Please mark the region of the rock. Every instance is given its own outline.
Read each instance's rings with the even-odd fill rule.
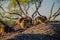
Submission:
[[[40,24],[39,25],[35,25],[35,26],[29,28],[22,32],[23,33],[14,37],[16,38],[12,38],[9,40],[55,40],[54,36],[53,36],[55,33],[55,29],[52,25],[48,25]]]
[[[42,34],[47,35],[51,35],[55,34],[55,29],[52,25],[48,25],[41,24],[34,26],[30,28],[29,28],[23,32],[21,33],[26,34]]]

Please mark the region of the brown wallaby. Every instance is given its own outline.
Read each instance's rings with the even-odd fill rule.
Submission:
[[[17,23],[20,27],[20,29],[25,29],[23,28],[28,27],[33,24],[32,22],[32,18],[30,17],[25,17],[21,18],[18,18],[16,21],[16,25]]]

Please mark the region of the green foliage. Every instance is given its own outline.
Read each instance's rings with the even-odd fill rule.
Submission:
[[[0,23],[0,28],[4,27],[4,25]],[[3,18],[0,18],[0,22],[2,19]]]
[[[20,4],[22,5],[29,2],[27,1],[29,0],[19,0]]]
[[[0,19],[1,21],[1,17]]]
[[[16,7],[17,3],[16,4],[16,0],[10,0],[9,5],[8,3],[8,8],[15,7]]]
[[[25,3],[29,4],[37,2],[41,3],[43,0],[18,0],[21,5],[24,5]],[[10,0],[9,5],[8,3],[8,8],[15,7],[17,6],[17,4],[16,0]]]
[[[4,1],[2,0],[0,0],[0,1]]]
[[[10,14],[7,14],[8,15],[4,16],[10,18],[14,16]]]
[[[2,19],[4,18],[0,18],[0,20],[1,20],[6,24],[10,26],[13,26],[11,25],[15,24],[15,20],[6,20],[8,19],[4,20]],[[0,28],[3,27],[4,27],[4,25],[0,23]]]
[[[17,4],[16,0],[10,0],[9,5],[8,3],[8,8],[16,7],[17,5]],[[21,5],[23,5],[23,4],[28,2],[28,0],[18,0]]]
[[[12,13],[18,13],[18,10],[16,9],[14,10],[8,10]]]
[[[4,18],[0,18],[0,20],[4,22],[6,24],[10,26],[14,25],[15,24],[15,20],[6,20],[8,19],[4,20],[2,19]],[[4,27],[4,25],[0,23],[0,28]]]
[[[7,23],[9,25],[15,24],[15,21],[13,20],[9,20],[4,23]]]
[[[0,23],[0,28],[4,27],[4,25]]]
[[[2,18],[0,18],[0,21],[4,19]]]
[[[2,15],[5,15],[5,12],[2,12]]]
[[[9,18],[13,16],[14,15],[12,15],[8,13],[3,12],[0,14],[4,17],[8,17]]]

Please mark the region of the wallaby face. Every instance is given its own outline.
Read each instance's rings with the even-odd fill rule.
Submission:
[[[36,22],[33,23],[38,24],[42,23],[40,22],[42,21],[38,18],[40,17],[36,17],[34,21]]]
[[[44,23],[47,19],[47,17],[45,16],[41,16],[42,23],[43,21]]]
[[[27,17],[26,17],[24,21],[24,25],[27,27],[31,26],[33,24],[32,19],[33,18]]]

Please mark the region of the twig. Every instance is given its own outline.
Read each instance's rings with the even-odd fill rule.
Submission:
[[[28,12],[27,12],[29,9],[29,5],[28,3],[28,8],[26,10],[26,14],[28,14]]]
[[[6,13],[13,14],[20,15],[18,16],[23,17],[21,15],[17,13],[8,12],[7,13],[1,5],[0,8]]]
[[[50,20],[53,16],[53,21],[59,14],[60,16],[59,12],[60,14],[60,8],[51,16]]]
[[[53,20],[55,20],[56,17],[60,15],[60,13],[59,15],[60,11],[58,14],[54,16]]]
[[[16,0],[17,3],[20,9],[21,16],[23,13],[26,17],[26,15],[22,9],[20,4],[18,0]]]
[[[16,20],[18,18],[11,18],[3,16],[0,12],[0,16],[3,18],[7,18],[12,20]]]
[[[6,12],[2,6],[0,6],[1,9],[5,12]]]
[[[50,15],[48,18],[49,21],[52,17],[51,18],[52,14],[53,8],[55,4],[55,2],[54,2],[51,8]]]
[[[38,12],[39,7],[40,9],[41,4],[38,4],[38,7],[35,1],[35,3],[36,11],[32,14],[32,18],[34,18],[34,14],[38,13],[40,16],[42,15]]]
[[[53,17],[60,11],[60,7],[52,16]]]

